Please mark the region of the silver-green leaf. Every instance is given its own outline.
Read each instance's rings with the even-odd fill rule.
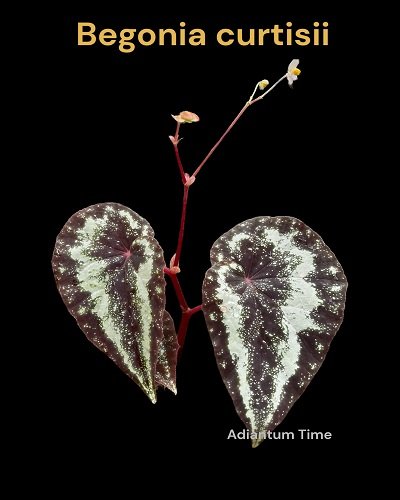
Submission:
[[[125,206],[114,203],[101,203],[89,207],[74,214],[65,225],[57,238],[52,263],[58,289],[65,304],[88,339],[109,357],[142,388],[152,402],[156,401],[156,383],[162,383],[175,392],[175,370],[173,353],[175,332],[172,320],[165,311],[165,282],[163,272],[165,264],[162,249],[154,237],[153,231],[147,221]],[[163,332],[165,320],[167,343],[171,352],[166,356]],[[158,362],[162,368],[162,382],[157,382],[156,378]],[[167,371],[166,362],[173,363]]]
[[[318,235],[302,222],[292,217],[258,217],[239,224],[219,238],[211,249],[211,268],[207,271],[203,286],[203,309],[219,369],[238,414],[252,434],[253,446],[257,446],[283,419],[319,369],[327,353],[331,342],[343,319],[347,281],[338,260]]]

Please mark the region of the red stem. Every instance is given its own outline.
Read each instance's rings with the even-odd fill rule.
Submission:
[[[178,343],[181,349],[184,343],[189,323],[192,315],[198,312],[202,309],[202,305],[197,306],[192,309],[189,307],[185,298],[176,273],[165,267],[164,271],[170,278],[176,294],[182,313],[181,320],[178,331]],[[184,187],[180,227],[176,252],[174,258],[173,267],[178,266],[182,250],[186,217],[189,189],[189,185],[186,184],[187,181],[179,153],[178,144],[180,124],[178,122],[174,139],[174,151]],[[251,102],[247,102],[229,126],[221,137],[209,152],[194,172],[193,177],[195,177],[226,136],[251,104]]]
[[[202,310],[202,304],[199,305],[195,307],[190,309],[190,314],[191,316],[196,313]]]
[[[170,277],[173,286],[182,312],[181,320],[178,331],[178,343],[181,349],[184,343],[189,323],[192,315],[202,310],[202,305],[199,305],[193,308],[189,307],[185,298],[178,278],[176,274],[166,267],[164,269],[164,273]]]
[[[172,268],[179,266],[179,264],[182,248],[187,208],[189,188],[190,184],[188,184],[190,177],[185,172],[181,161],[178,147],[180,123],[178,121],[173,143],[177,162],[184,187],[181,218],[177,247]],[[169,276],[171,280],[182,311],[181,320],[178,331],[178,343],[181,349],[184,343],[191,316],[202,309],[202,304],[190,309],[185,298],[176,273],[165,267],[164,272]],[[240,118],[249,107],[256,102],[262,99],[283,80],[288,76],[285,74],[268,90],[257,98],[253,99],[254,93],[246,103],[216,143],[211,149],[196,169],[191,177],[195,178],[208,160]]]
[[[179,352],[181,352],[185,340],[188,327],[191,317],[187,312],[185,314],[185,311],[182,315],[181,320],[178,331],[177,338],[178,343],[179,347]]]
[[[164,269],[164,273],[168,275],[170,278],[173,286],[180,306],[183,313],[189,310],[190,309],[184,296],[180,283],[176,274],[166,267]]]
[[[182,313],[181,321],[179,327],[177,336],[177,340],[180,347],[180,353],[184,344],[186,335],[191,317],[197,312],[198,312],[202,309],[202,305],[199,305],[191,309],[190,308]]]
[[[184,186],[183,198],[182,205],[182,209],[180,227],[177,246],[173,266],[179,266],[179,262],[181,254],[183,242],[184,233],[186,217],[187,205],[188,200],[189,186],[185,185]]]
[[[176,294],[182,313],[181,320],[178,331],[177,338],[180,349],[180,354],[185,341],[189,323],[192,316],[194,314],[202,309],[202,304],[191,309],[188,305],[182,290],[177,274],[166,267],[164,271],[170,278]],[[183,242],[187,208],[189,189],[189,185],[186,184],[187,181],[180,157],[178,148],[179,128],[178,122],[174,140],[174,151],[184,187],[180,226],[176,251],[173,263],[173,267],[178,266],[181,254]],[[248,107],[252,103],[248,101],[232,122],[221,137],[209,152],[194,172],[193,177],[195,177],[226,136],[237,122]]]
[[[177,144],[174,144],[174,149],[176,158],[180,173],[183,184],[184,183],[186,182],[185,175],[185,174],[181,160]]]
[[[173,144],[174,148],[174,150],[177,162],[181,177],[182,182],[184,185],[186,181],[185,177],[185,174],[182,162],[181,160],[178,146],[179,142],[179,138],[180,122],[177,122],[176,132],[175,132]]]

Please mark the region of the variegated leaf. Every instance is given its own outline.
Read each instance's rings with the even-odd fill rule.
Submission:
[[[302,222],[292,217],[258,217],[241,223],[220,237],[214,244],[211,251],[211,268],[207,271],[203,286],[203,309],[221,375],[238,413],[252,435],[254,448],[264,439],[267,431],[275,428],[283,419],[321,366],[334,336],[342,322],[347,284],[343,271],[335,256],[318,235]]]
[[[127,207],[114,203],[103,203],[91,206],[74,214],[68,221],[57,238],[52,263],[58,289],[65,304],[89,340],[108,356],[143,389],[152,402],[156,402],[156,369],[160,347],[163,343],[164,314],[166,314],[166,343],[172,347],[173,343],[171,339],[175,334],[172,321],[165,311],[165,283],[163,272],[165,264],[162,251],[148,222]],[[162,346],[160,362],[164,374],[165,352]],[[173,387],[171,379],[174,373],[171,369],[168,387]]]

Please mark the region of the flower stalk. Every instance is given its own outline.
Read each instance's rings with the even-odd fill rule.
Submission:
[[[195,181],[198,175],[206,163],[248,108],[255,103],[260,101],[284,80],[287,79],[289,86],[293,87],[293,82],[297,80],[301,72],[298,67],[299,59],[293,59],[289,64],[287,72],[282,76],[267,90],[256,98],[257,91],[263,91],[269,85],[269,81],[265,79],[258,81],[249,99],[242,108],[218,140],[206,155],[191,175],[185,172],[179,153],[179,144],[180,140],[179,135],[181,124],[196,123],[201,119],[196,114],[185,110],[177,115],[172,115],[177,123],[175,135],[169,137],[173,145],[176,159],[183,186],[183,195],[181,217],[176,251],[171,260],[170,268],[165,268],[164,273],[170,277],[173,286],[182,312],[181,320],[178,332],[178,343],[181,349],[184,343],[189,323],[192,315],[198,312],[202,309],[202,304],[190,309],[188,305],[178,279],[177,275],[180,271],[180,259],[182,251],[186,218],[187,207],[190,187]]]

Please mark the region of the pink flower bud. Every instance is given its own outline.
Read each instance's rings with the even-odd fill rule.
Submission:
[[[170,262],[170,269],[169,269],[172,274],[176,274],[180,273],[181,270],[180,270],[179,266],[175,266],[174,263],[176,254],[174,254],[171,259]]]
[[[172,115],[173,118],[179,123],[195,123],[199,121],[200,119],[198,115],[189,111],[183,111],[178,115]]]

